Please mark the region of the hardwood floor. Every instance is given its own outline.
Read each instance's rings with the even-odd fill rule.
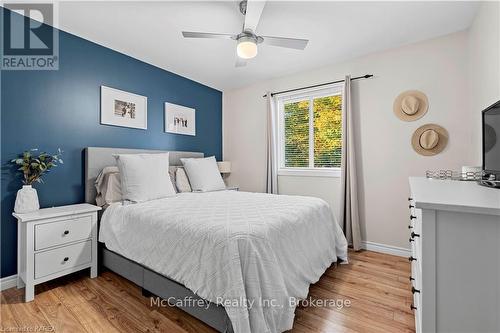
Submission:
[[[36,286],[36,296],[33,302],[23,303],[24,290],[13,288],[1,292],[1,314],[0,331],[26,331],[31,327],[38,327],[38,331],[63,332],[216,332],[208,326],[175,307],[151,307],[149,298],[143,297],[140,288],[110,271],[101,273],[97,279],[90,279],[87,274],[79,273]],[[296,316],[292,333],[319,332],[414,332],[414,317],[409,308],[412,301],[409,282],[410,266],[405,258],[398,257],[368,251],[350,252],[350,264],[329,268],[320,281],[311,287],[309,295],[310,299],[321,299],[350,300],[350,307],[299,307],[296,311]]]

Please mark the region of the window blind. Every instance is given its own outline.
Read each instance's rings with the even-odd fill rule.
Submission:
[[[313,100],[314,120],[314,167],[318,168],[325,167],[331,168],[336,167],[340,167],[341,157],[341,135],[342,125],[341,120],[342,112],[342,100],[340,95],[317,98]]]
[[[282,109],[283,124],[282,131],[283,131],[282,146],[283,157],[282,164],[285,168],[340,168],[341,164],[342,130],[342,98],[341,91],[329,94],[305,96],[292,100],[284,100],[281,105]]]
[[[303,101],[290,102],[284,104],[284,133],[285,141],[284,146],[285,167],[309,167],[309,107],[310,103],[309,100],[301,100]]]

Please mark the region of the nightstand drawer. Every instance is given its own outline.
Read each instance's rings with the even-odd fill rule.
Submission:
[[[87,239],[91,237],[92,221],[91,215],[81,217],[43,224],[39,224],[35,226],[35,250],[38,250],[50,247],[64,244],[75,241]]]
[[[91,250],[92,240],[79,243],[35,254],[35,279],[39,278],[75,267],[87,264],[90,264],[92,257],[92,248]]]

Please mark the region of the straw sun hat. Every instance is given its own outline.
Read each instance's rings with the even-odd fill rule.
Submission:
[[[427,124],[418,128],[414,133],[411,140],[413,148],[416,152],[422,155],[426,156],[430,156],[435,155],[439,153],[446,147],[448,140],[448,132],[442,127],[438,125],[434,124]]]
[[[401,93],[395,100],[393,107],[395,115],[399,118],[404,121],[413,121],[418,119],[424,116],[428,109],[428,100],[426,96],[423,92],[416,90],[410,90]]]

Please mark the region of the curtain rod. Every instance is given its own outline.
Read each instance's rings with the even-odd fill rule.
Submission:
[[[342,79],[344,80],[339,80],[325,83],[308,86],[304,87],[298,88],[282,91],[271,93],[271,97],[281,94],[300,90],[305,89],[318,87],[322,86],[327,85],[344,82],[346,80]],[[361,79],[367,79],[373,77],[373,75],[371,74],[367,74],[362,76],[351,78],[351,81]],[[262,96],[262,97],[266,98],[268,94]]]

